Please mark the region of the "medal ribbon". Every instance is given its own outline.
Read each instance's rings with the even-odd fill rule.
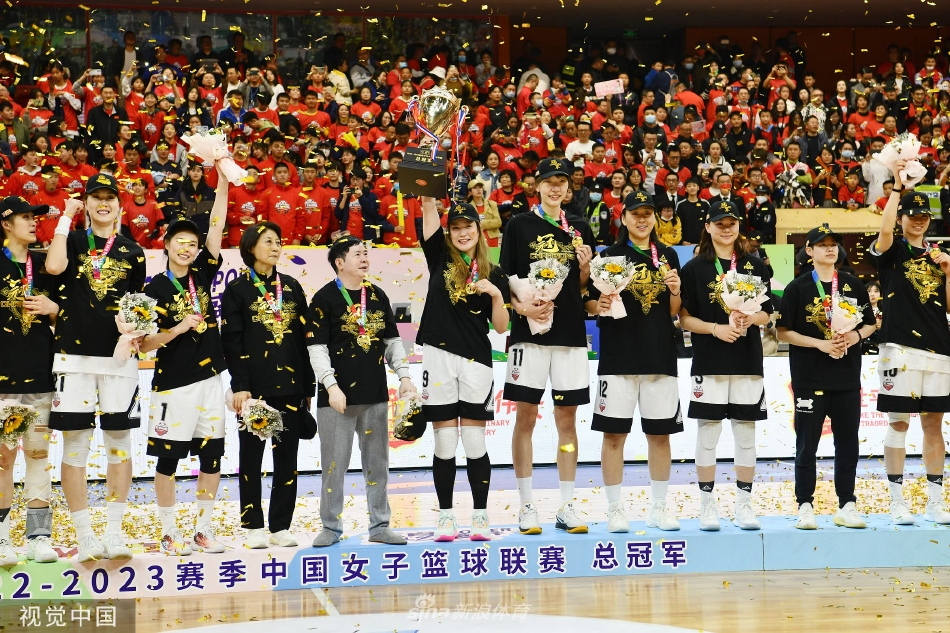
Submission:
[[[91,229],[87,229],[87,239],[90,258],[93,269],[94,280],[99,280],[101,275],[101,270],[104,264],[116,238],[117,234],[113,233],[108,239],[101,253],[97,252],[93,235]]]
[[[715,266],[717,270],[718,276],[720,280],[724,277],[724,272],[717,255],[714,260]],[[737,267],[737,257],[734,251],[731,257],[730,273],[736,271]]]
[[[477,260],[470,257],[464,253],[460,253],[463,260],[469,266],[470,272],[466,283],[469,284],[477,282],[479,278],[478,271],[478,265]]]
[[[660,262],[658,257],[658,253],[657,249],[655,245],[651,240],[650,245],[650,255],[647,255],[647,253],[635,245],[632,240],[628,239],[628,245],[636,251],[645,257],[650,257],[655,268],[659,270],[660,266]]]
[[[559,222],[550,217],[541,209],[540,205],[535,205],[533,209],[536,214],[555,227],[563,230],[566,234],[572,238],[579,237],[580,233],[575,229],[572,231],[567,222],[565,212],[560,210]]]
[[[838,291],[838,276],[836,270],[833,274],[831,296],[827,296],[824,291],[823,286],[818,276],[817,271],[813,270],[812,275],[820,296],[828,324],[829,330],[831,329],[832,316],[833,312],[833,300]]]
[[[366,288],[365,284],[361,284],[360,310],[361,310],[358,322],[359,326],[359,334],[364,336],[365,332],[366,312]],[[348,307],[352,308],[353,302],[348,291],[344,286],[341,280],[337,277],[336,284],[341,292],[346,302]]]
[[[925,252],[923,256],[925,257],[929,254],[932,259],[936,253],[939,252],[939,247],[935,245],[930,245],[925,238],[922,242],[922,247]],[[903,238],[904,241],[913,259],[917,257],[907,239]]]
[[[4,254],[10,261],[14,263],[20,273],[21,283],[24,289],[24,296],[32,296],[33,280],[33,271],[31,254],[27,251],[27,258],[25,264],[25,274],[13,256],[10,250],[5,245],[2,250]]]
[[[197,316],[203,316],[200,305],[200,303],[192,277],[189,273],[188,279],[189,293],[194,312]],[[166,274],[174,286],[183,297],[185,296],[185,291],[174,275],[170,270],[166,270]]]
[[[276,295],[276,303],[266,288],[264,282],[260,280],[253,269],[249,269],[250,273],[255,285],[258,289],[273,313],[276,321],[282,322],[282,287],[280,281],[279,273],[275,275]]]

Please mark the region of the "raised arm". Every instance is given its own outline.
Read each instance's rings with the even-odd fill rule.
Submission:
[[[435,202],[435,199],[430,197],[421,197],[421,203],[423,223],[423,238],[427,239],[436,233],[441,226],[441,222]]]
[[[211,212],[209,223],[209,229],[205,245],[206,250],[216,259],[220,255],[223,233],[227,226],[226,218],[228,203],[228,182],[220,168],[216,168],[218,172],[218,180],[215,193],[215,198]]]
[[[900,172],[904,167],[906,163],[904,160],[898,160],[895,165],[895,169],[894,178],[895,182],[894,187],[886,204],[882,213],[882,221],[881,228],[875,243],[872,248],[879,253],[883,253],[890,249],[893,243],[894,237],[894,230],[897,218],[897,211],[900,200],[900,191],[903,186],[900,175]]]

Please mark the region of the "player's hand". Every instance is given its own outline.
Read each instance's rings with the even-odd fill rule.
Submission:
[[[171,330],[175,335],[180,335],[196,328],[203,321],[203,317],[193,313],[192,313],[185,316],[182,321]]]
[[[615,297],[619,298],[619,295],[614,295],[602,294],[599,299],[597,305],[597,311],[599,315],[605,314],[611,307],[613,303]]]
[[[494,298],[502,295],[499,289],[487,279],[481,279],[475,283],[475,289],[480,294],[486,294]]]
[[[346,397],[338,385],[335,384],[328,389],[328,397],[329,405],[340,414],[344,414],[346,409]]]
[[[933,261],[940,266],[943,272],[946,273],[950,267],[950,255],[942,251],[939,251],[932,256]]]
[[[84,210],[84,205],[81,200],[74,198],[69,198],[64,205],[64,213],[68,218],[73,218],[80,212]]]
[[[553,315],[554,305],[552,301],[539,301],[527,304],[520,305],[520,314],[535,321],[545,321]]]
[[[588,269],[593,256],[591,247],[585,244],[582,244],[574,248],[577,258],[577,260],[582,270],[586,270]]]
[[[40,295],[34,295],[23,298],[23,308],[26,313],[34,315],[53,315],[58,313],[59,309],[58,304],[54,302],[46,296]]]
[[[716,324],[712,333],[715,338],[728,343],[734,343],[741,335],[741,329],[728,325]]]
[[[678,295],[681,291],[681,281],[676,270],[671,268],[666,274],[663,280],[667,287],[673,295]]]
[[[235,411],[240,415],[243,408],[245,402],[251,398],[251,393],[248,391],[242,391],[233,394],[233,406]]]
[[[400,399],[406,399],[419,393],[409,377],[405,377],[400,380],[399,395]]]

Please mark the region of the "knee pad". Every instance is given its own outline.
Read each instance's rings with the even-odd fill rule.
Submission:
[[[731,420],[735,444],[735,453],[734,462],[736,466],[754,467],[756,462],[755,431],[755,422],[749,421]]]
[[[171,457],[159,457],[156,466],[156,474],[167,477],[171,477],[176,474],[179,461],[179,459]]]
[[[93,429],[85,429],[73,431],[63,431],[63,454],[62,463],[68,465],[83,468],[87,466],[88,458],[90,451],[90,446],[93,434]]]
[[[37,501],[49,502],[51,497],[51,478],[48,469],[48,452],[49,442],[43,434],[32,432],[23,437],[23,447],[26,458],[25,464],[26,470],[23,487],[26,502]],[[34,454],[41,455],[33,458]]]
[[[103,431],[108,464],[119,464],[131,459],[131,437],[129,429],[120,431]]]
[[[884,445],[886,448],[905,449],[905,443],[906,431],[896,431],[893,425],[889,425],[884,437]],[[907,421],[905,420],[897,420],[891,419],[890,422],[894,422]]]
[[[434,429],[435,441],[435,456],[444,460],[450,460],[455,458],[459,439],[459,434],[458,427],[452,426]]]
[[[713,466],[716,464],[716,449],[722,430],[722,423],[718,420],[712,420],[706,421],[700,420],[697,435],[696,460],[696,465],[700,467]]]
[[[467,459],[476,459],[480,458],[486,454],[485,429],[483,426],[461,426],[461,438],[463,446]]]
[[[201,473],[208,474],[216,474],[220,472],[221,468],[221,463],[220,465],[221,458],[216,456],[212,457],[211,456],[199,455],[199,469]]]

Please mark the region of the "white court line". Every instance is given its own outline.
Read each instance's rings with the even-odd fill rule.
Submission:
[[[311,590],[329,616],[339,616],[340,614],[324,589],[316,588],[312,588]]]

